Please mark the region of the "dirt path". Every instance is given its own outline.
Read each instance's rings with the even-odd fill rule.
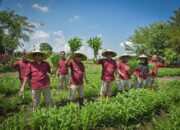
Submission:
[[[12,75],[16,76],[17,75],[18,77],[18,72],[9,72],[5,73],[0,73],[0,77],[8,76],[12,76]]]
[[[158,77],[158,80],[180,80],[180,76],[166,76],[164,77]]]

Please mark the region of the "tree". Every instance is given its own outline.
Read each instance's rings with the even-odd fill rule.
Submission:
[[[20,41],[29,41],[30,34],[34,31],[31,30],[35,27],[29,21],[28,23],[28,18],[24,16],[21,16],[15,13],[16,12],[10,9],[7,9],[3,11],[0,11],[0,51],[2,51],[12,53],[17,47],[21,45]]]
[[[82,45],[82,39],[81,39],[77,37],[73,37],[75,38],[71,38],[68,42],[70,49],[70,50],[73,56],[74,52],[75,52],[79,50]]]
[[[135,31],[134,35],[133,35],[128,39],[133,43],[133,47],[131,47],[127,45],[125,45],[126,49],[132,52],[137,54],[138,55],[145,54],[149,56],[151,56],[153,54],[157,54],[163,56],[165,56],[165,52],[164,54],[165,49],[169,47],[170,45],[170,37],[168,33],[168,26],[167,24],[162,22],[157,22],[159,23],[155,23],[148,26],[142,27],[138,27]]]
[[[51,54],[53,49],[50,44],[46,43],[41,43],[40,46],[40,51],[43,51],[49,54]]]
[[[135,30],[134,34],[128,39],[133,43],[133,46],[132,47],[125,44],[125,49],[133,53],[135,53],[138,55],[143,54],[143,53],[149,56],[153,54],[157,54],[166,58],[166,62],[170,63],[174,60],[180,57],[180,13],[180,7],[175,10],[174,11],[174,16],[171,16],[167,23],[160,22],[152,24],[148,26],[143,27],[139,27]]]
[[[174,11],[174,16],[171,16],[169,21],[168,19],[169,27],[169,34],[171,38],[171,46],[176,53],[179,54],[180,54],[180,7],[175,10]]]
[[[101,38],[96,36],[97,37],[91,38],[86,42],[90,45],[88,46],[91,47],[93,49],[94,53],[94,58],[97,58],[98,53],[99,49],[102,49],[102,43]]]

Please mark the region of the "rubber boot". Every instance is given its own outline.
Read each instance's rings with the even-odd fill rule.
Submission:
[[[79,108],[81,109],[84,105],[84,98],[79,98]]]
[[[107,96],[108,101],[111,97],[111,95],[107,95]]]

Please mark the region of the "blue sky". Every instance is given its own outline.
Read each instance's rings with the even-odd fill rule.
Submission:
[[[32,23],[36,26],[34,33],[31,37],[30,41],[26,43],[24,48],[30,51],[33,49],[33,45],[36,44],[37,49],[40,42],[48,42],[52,45],[54,50],[59,51],[63,50],[68,51],[69,49],[67,42],[70,38],[77,36],[83,39],[83,46],[80,51],[92,58],[92,51],[85,42],[91,37],[98,36],[102,37],[103,44],[103,48],[112,50],[116,51],[120,55],[125,53],[124,48],[122,44],[124,42],[131,44],[128,40],[129,36],[133,34],[134,30],[139,26],[143,26],[151,24],[155,22],[162,21],[167,21],[169,17],[173,15],[173,10],[180,6],[180,0],[2,0],[0,7],[0,11],[6,8],[10,8],[16,11],[18,14],[27,16]]]

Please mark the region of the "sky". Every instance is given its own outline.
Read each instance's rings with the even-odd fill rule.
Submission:
[[[34,47],[37,49],[39,48],[39,44],[43,42],[48,42],[52,46],[54,51],[58,52],[63,50],[67,52],[69,51],[68,40],[74,37],[79,37],[83,40],[83,45],[79,51],[85,54],[90,58],[94,57],[92,49],[88,47],[86,41],[90,38],[97,36],[101,37],[103,44],[103,48],[107,50],[113,50],[119,55],[117,56],[127,53],[124,48],[123,43],[127,43],[129,45],[133,45],[129,40],[129,36],[133,35],[134,31],[137,27],[141,27],[157,22],[161,21],[166,22],[170,16],[173,16],[173,10],[180,6],[180,0],[2,0],[0,7],[0,11],[9,8],[13,9],[16,13],[20,15],[27,16],[29,21],[33,23],[36,27],[33,29],[34,33],[32,34],[29,42],[23,42],[24,47],[17,49],[20,50],[25,49],[29,51],[32,51]],[[99,53],[103,52],[101,50]]]

